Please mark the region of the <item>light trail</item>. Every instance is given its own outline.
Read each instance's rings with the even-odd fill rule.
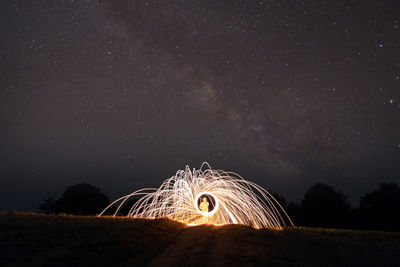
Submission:
[[[122,207],[129,199],[140,197],[130,209],[127,217],[152,219],[159,218],[169,218],[189,225],[210,224],[216,225],[233,224],[243,224],[258,228],[282,229],[285,225],[294,226],[286,212],[274,197],[267,191],[255,183],[246,180],[236,173],[210,169],[209,163],[203,163],[199,169],[190,170],[189,165],[183,170],[178,170],[175,175],[163,182],[160,188],[147,188],[139,190],[115,200],[100,213],[101,217],[108,209],[117,206],[113,216],[117,215]]]

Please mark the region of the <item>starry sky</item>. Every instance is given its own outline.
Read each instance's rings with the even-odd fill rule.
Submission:
[[[67,186],[81,182],[97,185],[112,199],[143,187],[157,187],[165,180],[187,165],[198,168],[206,160],[214,168],[234,171],[266,188],[283,195],[291,201],[299,201],[310,186],[317,182],[327,183],[348,196],[353,205],[357,205],[360,196],[375,189],[383,182],[400,183],[400,5],[398,1],[356,1],[200,0],[154,1],[112,0],[38,1],[6,0],[1,2],[0,45],[0,209],[36,210],[43,198],[60,196]]]

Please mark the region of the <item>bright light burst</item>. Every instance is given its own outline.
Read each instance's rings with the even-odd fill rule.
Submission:
[[[117,215],[122,207],[130,198],[134,199],[140,197],[131,208],[127,216],[137,218],[168,218],[182,222],[189,225],[210,224],[217,225],[232,224],[242,224],[251,226],[255,228],[263,228],[282,229],[286,222],[293,226],[292,222],[282,207],[272,195],[264,189],[256,184],[245,180],[239,175],[235,173],[211,169],[208,163],[203,163],[199,170],[190,170],[189,165],[183,170],[178,170],[175,176],[168,179],[158,188],[147,188],[139,190],[116,200],[103,210],[99,217],[107,210],[115,205],[118,205],[113,217]]]

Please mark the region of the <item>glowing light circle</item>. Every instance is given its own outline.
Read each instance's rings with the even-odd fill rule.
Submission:
[[[214,215],[217,211],[219,207],[219,203],[218,199],[214,194],[210,192],[205,191],[203,192],[198,193],[194,201],[194,206],[195,206],[197,211],[201,214],[206,217]],[[199,209],[198,201],[201,196],[205,196],[203,195],[208,195],[212,197],[215,201],[215,204],[213,209],[209,212],[204,212]]]

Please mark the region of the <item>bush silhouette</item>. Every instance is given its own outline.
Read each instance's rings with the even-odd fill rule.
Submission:
[[[301,213],[301,208],[299,204],[294,202],[290,202],[285,208],[285,210],[294,224],[296,225],[300,225],[302,224]]]
[[[360,207],[358,215],[358,222],[362,222],[360,227],[364,228],[380,230],[397,231],[400,224],[399,204],[400,202],[400,189],[398,185],[393,183],[382,183],[378,189],[366,194],[360,198]]]
[[[331,186],[320,183],[316,183],[306,192],[301,204],[301,223],[307,226],[320,227],[345,227],[346,223],[346,215],[350,208],[350,205],[343,194],[335,191]]]
[[[59,200],[56,201],[55,206],[55,213],[64,213],[80,215],[94,215],[99,213],[109,204],[109,200],[107,196],[100,191],[100,189],[92,185],[84,183],[80,183],[67,188]]]
[[[49,198],[44,199],[42,203],[41,203],[39,207],[39,211],[44,213],[47,214],[51,214],[56,212],[56,201],[52,199],[54,198],[49,197]]]

